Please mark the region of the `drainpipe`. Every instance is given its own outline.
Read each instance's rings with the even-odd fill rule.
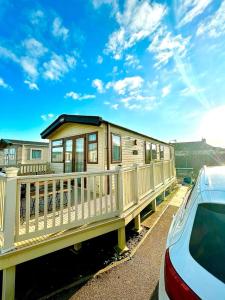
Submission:
[[[107,137],[106,140],[106,148],[107,156],[106,154],[107,162],[107,170],[110,170],[110,127],[109,123],[107,123],[106,128]],[[111,193],[110,192],[109,185],[109,176],[107,176],[107,194]]]

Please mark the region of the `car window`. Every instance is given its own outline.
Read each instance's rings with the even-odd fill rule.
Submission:
[[[221,204],[203,203],[198,205],[190,240],[189,247],[190,253],[195,260],[203,267],[209,272],[220,280],[225,283],[225,228],[225,205]]]

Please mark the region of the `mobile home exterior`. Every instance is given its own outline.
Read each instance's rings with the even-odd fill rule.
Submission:
[[[61,115],[46,129],[41,134],[42,138],[48,138],[50,142],[51,167],[56,174],[45,173],[41,175],[31,174],[25,176],[17,175],[18,168],[6,168],[6,174],[0,173],[0,206],[1,210],[0,219],[0,270],[3,270],[2,295],[3,300],[14,300],[16,265],[41,256],[73,245],[77,246],[89,239],[113,231],[117,231],[118,241],[118,250],[122,252],[127,250],[126,241],[126,225],[134,219],[134,228],[137,232],[141,232],[141,211],[150,205],[153,212],[157,210],[157,203],[156,198],[161,195],[164,200],[166,191],[171,191],[176,181],[173,147],[167,143],[106,121],[99,117],[87,116]]]
[[[9,166],[16,166],[22,164],[29,164],[36,163],[34,164],[43,163],[47,163],[49,160],[49,143],[44,142],[26,141],[22,140],[2,139],[0,141],[0,165]]]
[[[148,164],[153,161],[168,160],[172,159],[174,156],[173,146],[167,143],[118,125],[109,122],[104,120],[100,117],[94,116],[68,115],[61,115],[45,130],[41,134],[42,138],[48,138],[50,141],[50,147],[51,167],[56,173],[71,172],[113,170],[118,166],[129,167],[135,164],[142,165]]]

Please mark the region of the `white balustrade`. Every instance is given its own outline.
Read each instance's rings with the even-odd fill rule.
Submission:
[[[36,175],[20,176],[15,176],[18,169],[12,174],[13,169],[5,175],[0,172],[0,231],[3,237],[3,251],[7,251],[13,248],[16,242],[24,241],[38,237],[56,233],[68,229],[102,220],[120,216],[129,209],[138,205],[160,186],[167,183],[173,177],[174,167],[173,162],[169,161],[161,161],[142,166],[135,165],[128,168],[119,167],[118,169],[109,171]],[[25,173],[29,169],[24,169]]]

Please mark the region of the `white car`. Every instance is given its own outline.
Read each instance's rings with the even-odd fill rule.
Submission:
[[[212,300],[225,300],[225,167],[205,167],[201,170],[194,187],[174,217],[168,235],[165,254],[161,266],[159,286],[159,300],[171,299],[172,300],[191,300],[195,299]]]

